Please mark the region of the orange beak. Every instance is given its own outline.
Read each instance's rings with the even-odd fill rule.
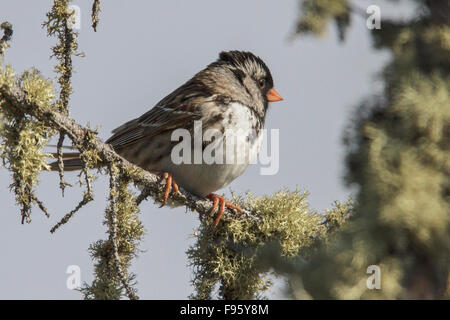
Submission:
[[[267,98],[269,102],[274,102],[283,100],[283,99],[280,95],[276,90],[272,88],[272,90],[271,88],[267,94]]]

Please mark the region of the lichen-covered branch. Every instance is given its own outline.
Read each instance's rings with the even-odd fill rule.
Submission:
[[[67,186],[71,186],[64,178],[64,168],[63,155],[63,151],[62,151],[65,135],[63,131],[59,131],[59,137],[57,145],[57,156],[58,172],[60,180],[60,187],[63,198],[65,189]]]
[[[92,257],[95,261],[95,281],[90,285],[85,285],[81,290],[87,299],[119,299],[124,296],[134,300],[138,298],[134,284],[135,275],[127,272],[132,260],[136,255],[137,247],[142,239],[145,232],[142,224],[139,220],[137,215],[139,212],[134,196],[128,187],[130,180],[120,167],[118,167],[114,161],[110,161],[108,165],[108,172],[110,176],[110,189],[109,204],[105,211],[106,215],[105,223],[108,227],[109,238],[105,240],[101,240],[91,245],[90,250]]]
[[[119,251],[117,235],[118,231],[118,209],[119,183],[117,180],[119,174],[119,170],[112,161],[108,165],[108,169],[110,177],[110,207],[107,211],[110,234],[109,240],[112,245],[112,254],[114,263],[114,267],[116,268],[118,276],[130,300],[134,300],[138,299],[134,289],[130,286],[128,274],[122,266],[122,264]]]

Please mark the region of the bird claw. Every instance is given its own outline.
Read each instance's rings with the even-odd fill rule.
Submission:
[[[163,178],[166,182],[164,193],[163,197],[161,201],[162,203],[160,207],[160,208],[164,206],[165,205],[170,193],[171,190],[172,192],[172,194],[177,194],[179,190],[179,188],[177,184],[174,180],[172,175],[170,173],[166,172],[164,172],[162,176],[162,180]]]
[[[213,229],[215,229],[219,222],[224,212],[225,208],[225,207],[233,209],[239,212],[240,214],[243,210],[239,207],[226,201],[224,197],[216,195],[217,194],[210,194],[205,197],[213,202],[213,206],[210,212],[211,213],[213,213],[217,208],[219,204],[220,204],[216,219],[214,221],[213,225]]]

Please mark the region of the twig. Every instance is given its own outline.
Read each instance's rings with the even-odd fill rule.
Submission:
[[[88,203],[94,199],[89,195],[86,191],[83,197],[83,198],[75,208],[64,216],[56,225],[51,228],[50,232],[53,233],[60,227],[64,224],[68,222],[73,215],[77,212],[84,206]]]
[[[91,16],[92,20],[92,27],[96,33],[97,30],[97,26],[99,21],[99,17],[98,16],[101,11],[100,5],[100,1],[102,0],[94,0],[92,8],[92,12]]]
[[[141,192],[137,198],[136,196],[136,202],[137,206],[139,206],[141,202],[147,199],[150,195],[150,190],[146,188],[144,188]]]
[[[91,176],[87,166],[87,161],[84,152],[81,152],[80,157],[82,161],[82,173],[84,174],[87,191],[88,195],[93,199],[93,193],[91,180]]]
[[[63,53],[64,67],[61,72],[61,76],[59,80],[61,86],[60,95],[60,102],[62,106],[65,113],[68,113],[68,107],[70,94],[72,93],[71,85],[72,69],[72,64],[73,44],[75,35],[73,31],[69,26],[66,19],[64,26],[64,36],[60,41],[63,46]]]
[[[11,40],[13,32],[12,26],[9,22],[5,21],[0,26],[4,33],[2,38],[0,40],[0,56],[2,56],[4,52],[5,49],[7,48],[8,44],[7,42]]]

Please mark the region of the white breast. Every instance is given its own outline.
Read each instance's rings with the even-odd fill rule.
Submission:
[[[214,163],[212,164],[185,164],[175,165],[168,159],[164,162],[168,172],[172,173],[176,182],[185,189],[199,196],[205,196],[228,185],[245,171],[250,163],[255,163],[262,141],[262,134],[258,134],[255,130],[258,120],[248,107],[238,103],[231,103],[223,114],[223,125],[225,129],[224,139],[220,142],[220,146],[226,155],[223,164]],[[230,138],[234,138],[234,143],[230,143]]]

